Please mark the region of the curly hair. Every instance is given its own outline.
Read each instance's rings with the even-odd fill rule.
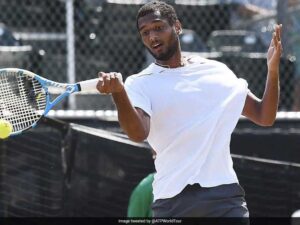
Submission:
[[[138,29],[138,20],[139,18],[147,15],[154,12],[159,11],[162,17],[162,18],[167,19],[168,22],[171,26],[175,24],[176,20],[178,20],[178,18],[174,8],[170,5],[162,1],[158,1],[157,0],[144,4],[139,10],[136,19],[136,24]]]

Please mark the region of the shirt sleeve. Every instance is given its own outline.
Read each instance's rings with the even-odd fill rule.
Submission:
[[[132,77],[128,77],[125,82],[125,89],[132,104],[135,107],[141,108],[144,111],[150,116],[152,115],[151,102],[149,97],[145,92],[145,91],[142,86],[141,82],[143,81],[139,80],[139,77],[133,76]]]

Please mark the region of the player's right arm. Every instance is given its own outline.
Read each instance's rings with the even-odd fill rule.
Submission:
[[[116,105],[118,112],[118,119],[121,127],[131,140],[136,142],[140,142],[144,141],[147,137],[149,133],[150,127],[150,116],[141,109],[133,107],[126,92],[122,78],[122,75],[119,73],[106,73],[100,72],[99,74],[100,80],[97,85],[97,88],[100,93],[107,94],[112,94],[113,99]]]

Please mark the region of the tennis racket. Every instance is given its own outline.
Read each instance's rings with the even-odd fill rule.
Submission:
[[[65,98],[71,94],[82,91],[90,91],[97,90],[96,88],[99,78],[84,81],[73,84],[60,83],[49,80],[34,73],[26,70],[15,68],[5,68],[0,70],[0,119],[3,119],[11,123],[13,130],[10,136],[18,135],[27,130],[36,126],[39,120],[48,113],[51,109]],[[64,91],[51,101],[50,91],[51,87],[60,88]]]

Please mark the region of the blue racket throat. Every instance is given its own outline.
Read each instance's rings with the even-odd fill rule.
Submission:
[[[80,91],[80,86],[77,84],[64,84],[55,82],[44,78],[38,75],[35,75],[34,78],[40,82],[40,83],[43,87],[46,93],[47,97],[47,104],[44,112],[43,115],[45,115],[56,105],[71,94]],[[66,90],[52,101],[50,100],[50,96],[48,92],[48,87],[62,87]]]

